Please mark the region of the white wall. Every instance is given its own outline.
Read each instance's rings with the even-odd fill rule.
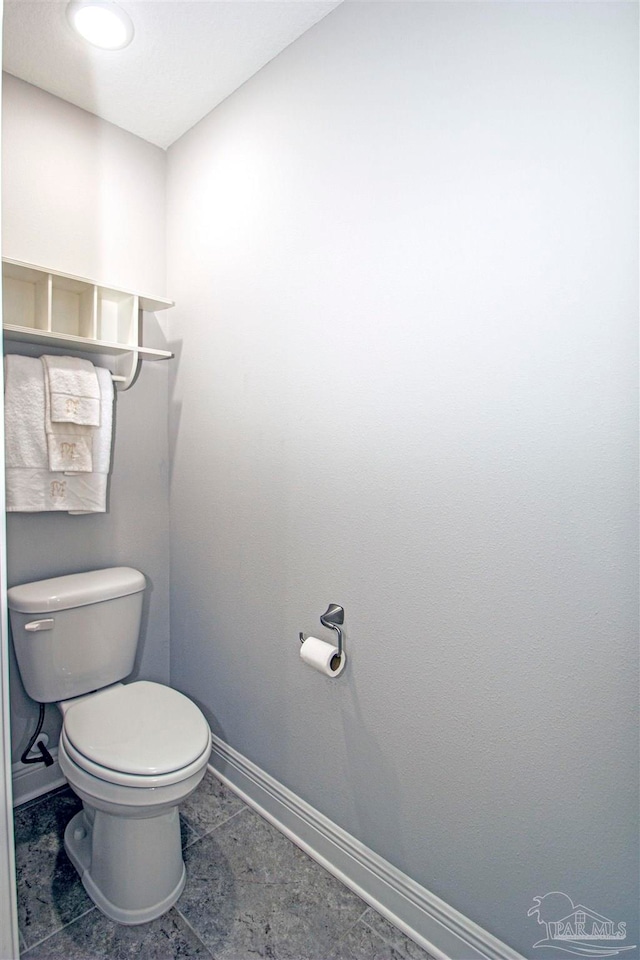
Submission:
[[[165,292],[165,152],[120,129],[9,75],[3,77],[3,255],[160,297]],[[146,364],[134,388],[116,395],[114,444],[107,514],[71,518],[65,514],[8,514],[8,585],[79,570],[127,563],[142,570],[150,581],[137,671],[149,679],[169,681],[168,443],[167,432],[168,363]],[[14,661],[11,678],[13,757],[17,759],[34,729],[34,706],[23,692]],[[162,332],[153,316],[147,316],[148,340],[161,347]],[[55,738],[60,724],[55,710],[49,710],[46,731]],[[8,351],[21,348],[7,344]]]
[[[7,560],[5,530],[1,529],[0,534],[0,712],[1,719],[0,750],[0,955],[10,960],[19,956],[19,937],[17,921],[17,896],[15,880],[15,859],[12,805],[10,705],[9,680],[9,651],[10,647],[6,595]],[[0,417],[0,465],[4,474],[4,417]],[[0,483],[0,511],[5,512],[5,492],[4,483]],[[0,0],[0,36],[2,31],[3,2]],[[4,369],[2,369],[0,380],[4,387]]]
[[[630,943],[637,943],[636,806],[637,572],[637,6],[624,3],[346,3],[291,46],[168,151],[168,286],[178,303],[170,322],[181,357],[172,405],[172,680],[202,703],[219,735],[391,862],[527,956],[543,932],[527,914],[533,897],[555,889],[628,927]],[[331,683],[299,664],[297,631],[313,632],[329,600],[345,606],[350,661],[345,675]]]
[[[164,295],[165,285],[165,233],[164,226],[165,152],[133,135],[31,85],[5,73],[6,112],[3,119],[5,139],[3,159],[8,175],[2,206],[6,248],[5,255],[127,289]]]

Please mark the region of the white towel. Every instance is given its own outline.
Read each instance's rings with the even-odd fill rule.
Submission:
[[[43,355],[41,359],[45,370],[45,381],[49,396],[49,406],[51,423],[70,423],[85,426],[100,426],[100,390],[94,366],[90,361],[75,357]]]
[[[44,422],[48,453],[48,466],[50,471],[79,472],[92,473],[92,436],[94,427],[80,418],[80,413],[87,414],[88,410],[83,405],[86,399],[69,391],[92,390],[92,380],[99,395],[99,385],[93,364],[73,357],[62,357],[42,356],[41,360],[44,374],[44,393],[45,409]],[[97,405],[90,417],[99,424],[99,399],[89,400]],[[76,364],[88,365],[89,370],[84,366],[76,369]]]
[[[6,467],[18,469],[47,469],[47,444],[44,423],[44,383],[42,366],[39,360],[18,355],[7,355],[5,359],[5,445]]]
[[[91,473],[93,468],[92,461],[92,435],[81,435],[73,434],[67,431],[60,433],[52,426],[46,417],[45,423],[48,451],[48,468],[52,471],[62,471],[68,473]],[[87,428],[92,430],[96,428]]]
[[[100,408],[100,427],[94,430],[92,452],[93,470],[92,474],[76,474],[71,479],[71,491],[82,503],[82,505],[69,508],[69,513],[76,514],[106,511],[106,502],[108,475],[110,470],[112,441],[114,388],[111,372],[107,369],[95,367],[101,395]]]
[[[93,466],[92,456],[93,434],[96,428],[70,423],[61,424],[52,422],[50,418],[49,392],[47,388],[45,375],[44,402],[44,426],[47,444],[48,458],[48,469],[52,471],[61,471],[73,473],[83,472],[88,473],[92,472]]]
[[[93,431],[92,454],[94,469],[93,473],[75,474],[49,471],[46,433],[44,428],[45,396],[43,367],[39,360],[10,354],[5,359],[6,484],[7,511],[15,512],[67,511],[71,513],[102,513],[106,511],[106,500],[111,447],[113,406],[113,384],[109,370],[95,368],[101,390],[101,426]]]

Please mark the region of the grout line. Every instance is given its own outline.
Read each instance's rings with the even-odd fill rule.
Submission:
[[[184,923],[191,931],[201,945],[212,960],[216,960],[215,956],[202,940],[197,932],[189,921],[180,910],[177,903],[172,907],[174,908]]]
[[[182,848],[183,852],[188,848],[200,839],[196,832],[194,828],[190,826],[182,814],[180,814],[181,820],[181,826],[183,822],[186,827],[188,835],[192,835],[192,839],[185,843]]]
[[[184,849],[193,845],[198,841],[203,839],[211,834],[234,818],[248,809],[251,809],[248,806],[243,804],[243,807],[233,813],[201,835],[199,835],[190,843],[186,845]],[[190,828],[195,832],[195,828]]]
[[[82,913],[75,917],[73,919],[35,943],[29,945],[24,952],[25,956],[33,949],[39,946],[69,927],[85,916],[98,909],[95,905],[93,905]],[[23,937],[24,942],[26,942]]]
[[[361,922],[368,926],[365,919],[366,915],[372,911],[371,907],[367,905],[364,910],[362,916],[358,919],[357,923]]]
[[[334,939],[331,943],[331,952],[333,952],[346,938],[352,931],[361,924],[368,926],[363,919],[371,909],[369,906],[365,906],[364,910],[360,917],[354,921],[351,925]]]
[[[405,949],[402,946],[392,942],[385,937],[371,926],[366,920],[362,919],[363,924],[375,937],[395,951],[399,955],[406,958],[407,956]],[[423,950],[425,960],[434,960],[428,952]],[[415,946],[419,949],[424,949],[414,944],[412,945]],[[399,931],[402,936],[404,936],[401,931]]]

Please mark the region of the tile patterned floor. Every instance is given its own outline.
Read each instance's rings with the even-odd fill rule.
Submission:
[[[177,904],[161,918],[137,927],[124,927],[105,918],[93,905],[63,849],[63,829],[81,804],[67,787],[18,808],[15,817],[21,956],[27,960],[106,960],[174,960],[256,960],[430,960],[428,955],[322,868],[208,773],[197,791],[181,807],[182,833],[188,884]]]

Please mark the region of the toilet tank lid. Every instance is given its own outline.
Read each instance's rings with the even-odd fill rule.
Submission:
[[[130,567],[113,567],[52,578],[11,587],[7,592],[8,605],[11,610],[30,614],[56,611],[83,606],[140,592],[145,589],[146,581],[142,573]]]

